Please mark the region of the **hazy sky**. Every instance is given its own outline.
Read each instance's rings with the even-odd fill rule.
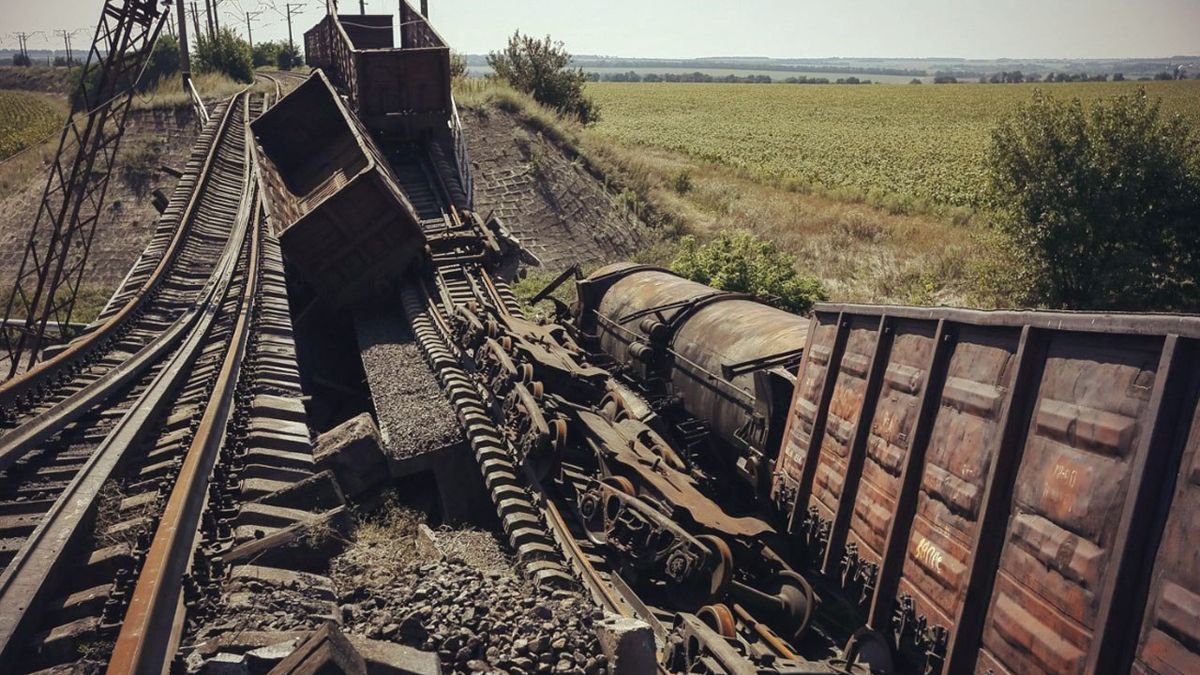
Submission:
[[[787,0],[430,0],[430,13],[436,27],[457,51],[480,54],[496,48],[516,29],[539,35],[548,33],[564,41],[574,53],[646,57],[757,56],[784,57],[885,56],[900,57],[945,56],[976,58],[1081,58],[1200,55],[1200,0],[827,0],[823,2]],[[13,32],[43,30],[48,34],[30,39],[31,49],[61,44],[51,30],[88,27],[76,36],[75,45],[90,39],[101,0],[0,0],[0,48],[14,48]],[[285,0],[220,0],[220,12],[226,24],[245,30],[244,10],[264,10],[254,23],[255,39],[286,38],[286,22],[272,7],[282,8]],[[324,0],[306,0],[294,19],[296,39],[324,13]],[[396,0],[366,0],[368,13],[396,13]],[[358,12],[358,0],[341,0],[342,12]]]

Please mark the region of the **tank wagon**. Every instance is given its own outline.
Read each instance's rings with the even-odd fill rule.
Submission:
[[[736,456],[726,458],[742,478],[765,496],[771,472],[766,450],[779,447],[793,387],[793,371],[800,360],[808,330],[809,320],[763,304],[744,294],[719,291],[651,266],[620,263],[602,268],[578,284],[580,325],[595,346],[623,365],[659,395],[681,405],[692,417],[705,420],[721,444]]]
[[[1200,672],[1200,522],[1195,516],[1200,504],[1200,317],[960,310],[818,304],[812,318],[772,322],[761,306],[641,265],[603,268],[579,284],[578,327],[645,388],[659,377],[743,457],[751,445],[770,482],[767,507],[790,536],[813,582],[828,603],[840,598],[865,629],[890,638],[891,650],[907,664],[901,672],[964,673]],[[779,405],[779,392],[750,380],[740,364],[787,363],[802,351],[790,404]]]
[[[318,71],[250,125],[261,165],[261,178],[272,224],[278,233],[285,256],[317,292],[335,304],[355,303],[368,296],[372,287],[395,280],[424,251],[425,239],[415,210],[397,186],[396,179],[371,137],[341,100],[322,71]]]

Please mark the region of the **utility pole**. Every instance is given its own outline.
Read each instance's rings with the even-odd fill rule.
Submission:
[[[261,14],[261,11],[251,13],[250,11],[245,12],[247,34],[249,45],[253,52],[253,42],[251,26],[251,19]]]
[[[287,18],[289,39],[289,46],[293,59],[295,55],[295,47],[293,38],[292,23],[292,10],[294,6],[298,9],[303,7],[303,4],[295,4],[289,3],[285,5],[287,14]]]
[[[213,39],[215,36],[211,0],[205,0],[205,5],[206,19],[209,39]]]
[[[200,25],[198,19],[198,10],[197,5],[195,0],[191,0],[191,4],[194,32],[198,40],[201,34]]]
[[[18,32],[14,34],[17,38],[19,43],[19,50],[23,58],[28,58],[27,47],[27,39],[33,35],[32,33]]]
[[[366,14],[365,9],[365,0],[359,0],[360,9],[360,13],[361,15],[365,15]]]
[[[421,13],[424,18],[427,19],[429,18],[428,11],[428,0],[421,0]]]
[[[73,59],[70,41],[70,36],[76,31],[58,30],[53,31],[62,37],[64,42],[64,46],[66,51],[66,63],[69,68]]]
[[[178,25],[180,61],[180,67],[184,93],[190,91],[190,83],[191,79],[189,46],[187,36],[187,24],[185,8],[185,0],[176,0],[176,9]],[[192,4],[193,14],[193,19],[197,35],[199,34],[195,3],[193,0]]]
[[[218,6],[219,0],[211,0],[212,6],[212,13],[214,29],[214,36],[220,32],[219,15]]]

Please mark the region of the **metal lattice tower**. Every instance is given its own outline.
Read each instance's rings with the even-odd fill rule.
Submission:
[[[64,327],[69,321],[104,201],[118,147],[125,130],[134,87],[165,20],[167,12],[156,6],[156,0],[106,0],[76,93],[72,113],[65,124],[36,217],[25,248],[20,270],[7,302],[0,336],[9,361],[8,378],[16,374],[23,354],[30,369],[41,353],[47,324],[52,319]]]

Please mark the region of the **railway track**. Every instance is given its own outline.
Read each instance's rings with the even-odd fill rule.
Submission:
[[[0,583],[0,660],[9,672],[26,672],[75,663],[108,664],[109,673],[158,672],[174,658],[184,628],[185,608],[203,606],[204,590],[220,584],[220,555],[238,542],[232,535],[241,502],[256,495],[245,490],[236,467],[244,466],[248,434],[272,416],[295,420],[295,409],[270,403],[274,393],[299,394],[278,245],[267,234],[247,133],[248,123],[270,104],[271,96],[243,92],[221,107],[205,131],[153,240],[91,330],[53,357],[0,390],[9,403],[8,428],[0,438],[0,526],[3,532]],[[302,427],[302,438],[291,447],[307,445],[308,431]],[[190,620],[203,618],[203,611],[191,611]]]

